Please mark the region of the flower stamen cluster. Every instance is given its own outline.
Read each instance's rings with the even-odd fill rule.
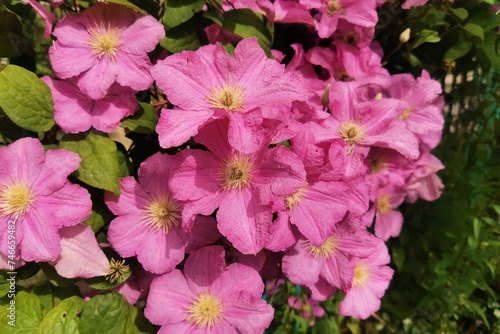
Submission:
[[[223,315],[222,308],[221,300],[216,296],[208,292],[203,292],[197,296],[196,300],[189,306],[187,311],[190,315],[185,319],[188,321],[193,323],[200,329],[208,329],[212,328],[215,324],[221,320]]]
[[[34,201],[33,194],[27,182],[21,181],[14,181],[5,186],[0,189],[0,216],[5,216],[9,215],[14,214],[15,217],[19,217],[25,215],[29,210]]]

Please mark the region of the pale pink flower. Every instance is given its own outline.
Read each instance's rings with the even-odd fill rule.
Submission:
[[[387,248],[383,242],[380,242],[376,250],[369,256],[365,258],[354,258],[350,261],[354,267],[354,275],[351,287],[346,291],[344,291],[345,295],[343,300],[339,306],[339,314],[346,316],[350,316],[361,319],[366,319],[380,308],[380,301],[389,285],[394,272],[390,267],[386,266],[390,261],[390,257]]]
[[[230,122],[227,136],[232,147],[244,153],[253,153],[260,147],[264,139],[263,118],[261,107],[270,106],[290,105],[293,100],[305,100],[306,95],[299,78],[292,74],[285,72],[285,68],[275,60],[268,58],[257,42],[257,38],[249,38],[239,42],[232,56],[229,56],[222,45],[207,45],[194,52],[187,51],[172,55],[157,63],[152,71],[154,77],[167,96],[170,102],[179,108],[173,109],[163,109],[157,128],[160,144],[164,148],[180,145],[196,134],[200,128],[214,119],[229,118]]]
[[[108,259],[99,246],[95,236],[90,226],[82,225],[74,225],[76,226],[64,227],[59,232],[61,239],[61,253],[56,260],[50,263],[55,267],[58,274],[67,278],[78,278],[76,277],[89,278],[107,275],[110,267]]]
[[[160,274],[168,272],[184,259],[186,244],[186,237],[181,229],[183,204],[172,197],[169,187],[168,180],[173,158],[166,154],[157,153],[147,159],[142,163],[138,173],[139,183],[132,177],[125,177],[120,180],[120,186],[121,192],[119,197],[106,191],[106,203],[112,212],[118,216],[111,222],[108,233],[108,239],[115,250],[124,258],[135,256],[145,269],[153,273]]]
[[[154,17],[142,15],[130,8],[112,3],[108,4],[98,3],[76,15],[67,15],[59,22],[54,30],[53,34],[57,39],[49,51],[52,67],[57,77],[64,79],[78,76],[77,83],[82,92],[94,100],[103,98],[112,84],[116,82],[123,86],[129,87],[137,91],[146,89],[154,82],[149,70],[152,66],[147,53],[153,51],[159,41],[165,34],[164,28]]]
[[[226,266],[223,246],[209,246],[193,252],[186,261],[183,271],[175,269],[171,272],[156,278],[152,282],[144,315],[154,324],[162,326],[158,334],[175,333],[262,333],[270,324],[273,318],[273,308],[260,298],[264,290],[264,285],[258,273],[253,269],[236,263]]]
[[[91,99],[81,92],[76,83],[76,79],[58,80],[45,76],[41,79],[50,87],[54,103],[54,115],[55,121],[66,133],[77,133],[87,131],[92,127],[100,131],[107,132],[111,132],[117,127],[121,125],[120,120],[134,113],[139,107],[133,90],[127,87],[123,87],[116,83],[109,88],[107,94],[103,98],[95,100]]]
[[[0,168],[0,251],[3,255],[8,256],[9,235],[8,224],[9,220],[15,222],[15,231],[16,251],[24,261],[30,261],[43,262],[56,260],[61,253],[61,238],[58,232],[61,228],[76,225],[90,216],[92,204],[89,193],[85,189],[78,185],[70,183],[66,177],[78,168],[81,158],[75,153],[60,149],[49,150],[45,153],[42,145],[38,140],[31,138],[23,138],[7,146],[0,148]]]

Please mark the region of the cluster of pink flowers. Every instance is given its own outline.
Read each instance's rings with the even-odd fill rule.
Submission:
[[[286,65],[280,63],[285,55],[273,49],[274,59],[268,58],[254,38],[242,39],[222,33],[216,24],[205,29],[212,44],[168,56],[152,65],[148,56],[166,32],[154,18],[115,4],[96,4],[79,14],[65,16],[52,32],[56,39],[49,53],[56,79],[44,78],[53,93],[56,123],[67,133],[83,132],[92,127],[108,133],[120,125],[120,120],[138,109],[134,93],[150,88],[154,79],[174,107],[163,109],[156,129],[163,149],[179,146],[191,139],[204,149],[184,149],[174,155],[157,153],[142,162],[137,179],[131,176],[120,179],[120,196],[107,192],[104,200],[115,216],[107,231],[110,245],[123,258],[136,256],[148,277],[129,290],[141,291],[128,301],[135,303],[142,293],[147,294],[146,316],[165,333],[180,332],[260,333],[272,322],[273,310],[261,297],[264,289],[262,278],[275,279],[284,276],[293,283],[305,287],[313,306],[340,290],[344,296],[339,308],[340,314],[365,319],[377,310],[392,277],[389,253],[384,241],[399,235],[404,220],[397,206],[418,199],[433,200],[440,196],[443,185],[435,173],[444,167],[430,152],[439,143],[443,124],[441,86],[424,71],[417,80],[408,74],[390,75],[381,65],[382,50],[372,39],[377,18],[376,9],[383,1],[340,0],[258,1],[234,0],[223,8],[248,8],[266,15],[270,22],[306,24],[317,33],[317,45],[305,51],[300,44],[291,45],[294,55]],[[48,151],[44,161],[43,148],[34,140],[24,139],[0,150],[6,161],[29,154],[32,165],[0,165],[0,220],[12,219],[13,215],[26,219],[18,237],[22,261],[55,261],[70,258],[78,246],[63,246],[69,239],[81,244],[85,231],[66,231],[90,215],[90,200],[84,189],[68,182],[66,176],[78,167],[78,156],[59,150]],[[219,42],[238,42],[231,57]],[[47,209],[60,215],[45,223]],[[65,168],[55,168],[54,159],[65,160]],[[8,236],[5,225],[0,221],[2,241]],[[331,44],[319,46],[320,38],[331,38]],[[82,213],[75,213],[75,203],[81,203]],[[48,173],[56,173],[60,178],[48,179]],[[300,308],[296,301],[290,300],[291,307]],[[2,257],[8,253],[2,242]],[[74,265],[64,261],[59,267]]]

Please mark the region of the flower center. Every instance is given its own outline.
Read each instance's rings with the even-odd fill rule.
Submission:
[[[358,43],[359,39],[359,35],[354,31],[348,31],[343,37],[345,42],[350,45],[353,46],[354,46]]]
[[[225,109],[229,111],[234,111],[238,112],[242,110],[243,106],[244,96],[245,98],[244,89],[234,86],[228,84],[224,84],[224,86],[217,88],[213,88],[210,94],[207,99],[209,103],[212,108],[220,108]]]
[[[167,234],[171,227],[179,224],[177,219],[180,218],[179,212],[180,210],[180,204],[169,196],[170,195],[161,195],[157,198],[153,198],[149,204],[145,209],[147,224],[150,227],[156,230],[156,231],[161,229]]]
[[[122,281],[125,275],[129,270],[129,266],[125,264],[125,260],[115,260],[113,257],[110,262],[110,267],[108,271],[108,273],[105,278],[111,282],[112,283],[116,282],[117,281]]]
[[[112,59],[116,59],[116,52],[122,43],[121,37],[121,33],[118,32],[117,28],[111,28],[109,22],[107,26],[103,23],[99,24],[101,25],[96,25],[88,30],[90,37],[88,41],[88,45],[92,48],[92,52],[100,58],[103,56],[106,56]]]
[[[187,311],[190,315],[188,316],[186,320],[194,323],[200,329],[207,328],[209,329],[215,324],[222,319],[222,306],[221,301],[218,297],[213,295],[208,292],[204,292],[199,294],[195,301],[189,306]]]
[[[310,244],[310,242],[309,241],[307,245],[308,251],[313,257],[317,258],[319,257],[327,259],[334,254],[337,248],[337,244],[334,238],[332,236],[327,239],[323,245],[319,246],[315,246]]]
[[[354,276],[352,284],[355,287],[363,287],[369,278],[370,276],[369,268],[367,264],[360,261],[361,262],[358,262],[354,270]]]
[[[409,106],[399,115],[399,118],[402,120],[407,120],[410,116],[413,110],[413,107]]]
[[[287,197],[285,200],[285,204],[288,209],[293,210],[297,204],[301,202],[306,192],[306,187],[308,186],[306,186],[299,188],[299,189],[296,193],[291,196]]]
[[[34,202],[34,197],[29,185],[23,181],[15,181],[1,188],[0,189],[0,216],[5,216],[13,214],[17,218],[27,213]]]
[[[236,155],[231,158],[225,161],[222,164],[219,171],[219,178],[221,182],[221,186],[227,189],[235,189],[237,188],[241,190],[249,185],[252,176],[251,173],[253,169],[253,164],[248,156],[242,156]]]
[[[390,197],[388,194],[384,194],[379,196],[377,202],[377,206],[378,212],[382,214],[383,215],[387,214],[391,209],[390,201]]]
[[[326,14],[331,17],[335,15],[338,11],[341,14],[345,14],[345,10],[339,2],[334,0],[329,0],[327,4],[327,7]]]
[[[349,149],[348,154],[350,154],[352,150],[352,146],[357,143],[363,140],[365,133],[364,129],[357,122],[351,121],[347,121],[342,123],[339,129],[339,132],[343,139],[344,139],[345,143],[351,146]]]

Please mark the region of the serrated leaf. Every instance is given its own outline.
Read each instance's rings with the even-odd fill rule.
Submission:
[[[114,142],[104,135],[92,131],[86,134],[80,134],[74,135],[68,134],[63,137],[60,142],[60,147],[76,153],[80,155],[81,161],[80,166],[74,174],[78,179],[96,188],[108,190],[118,195],[120,191],[119,184],[119,174],[118,176],[119,163],[116,151],[116,146]]]
[[[267,52],[269,51],[273,42],[273,34],[271,30],[271,26],[268,25],[265,16],[259,13],[256,13],[249,9],[246,8],[242,9],[237,9],[225,12],[222,16],[211,13],[206,13],[205,16],[215,22],[224,29],[244,38],[253,37],[257,37],[260,46]]]
[[[172,53],[180,52],[186,50],[197,50],[201,45],[196,28],[191,22],[186,22],[166,32],[166,36],[161,39],[159,43],[165,49]]]
[[[79,327],[80,334],[101,334],[124,333],[126,321],[128,317],[127,306],[128,308],[128,303],[124,300],[123,296],[115,292],[97,295],[84,304],[82,309]]]
[[[147,134],[154,133],[159,119],[158,115],[155,109],[150,103],[145,103],[139,102],[140,107],[139,110],[133,115],[122,120],[122,127],[126,128],[132,131]]]
[[[19,291],[15,297],[10,300],[15,302],[15,327],[8,323],[13,319],[9,318],[10,310],[5,306],[0,309],[0,333],[19,334],[31,334],[35,332],[43,318],[43,313],[38,299],[36,295],[23,291]]]
[[[450,8],[450,11],[457,17],[462,20],[465,20],[468,16],[468,12],[466,9],[462,8]]]
[[[463,29],[471,34],[480,38],[482,40],[480,41],[484,41],[484,33],[483,29],[479,25],[471,23],[467,23],[463,28]]]
[[[166,0],[164,6],[164,13],[162,17],[162,22],[166,28],[168,30],[177,26],[189,20],[197,12],[201,11],[205,4],[205,0]]]
[[[14,65],[9,65],[0,72],[0,106],[9,118],[17,125],[25,129],[37,132],[44,132],[52,128],[54,124],[53,111],[53,103],[50,88],[40,79],[33,73],[21,67]]]
[[[77,296],[73,296],[62,301],[54,308],[47,313],[40,324],[35,334],[43,334],[47,333],[56,334],[78,334],[79,316],[84,303],[83,299]]]

